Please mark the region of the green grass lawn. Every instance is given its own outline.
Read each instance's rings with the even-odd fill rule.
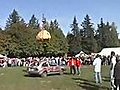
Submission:
[[[101,86],[96,85],[95,82],[94,77],[93,70],[92,66],[84,66],[81,71],[81,76],[75,75],[69,75],[69,72],[65,72],[67,73],[63,75],[52,75],[45,78],[42,78],[38,76],[36,77],[29,77],[26,72],[22,71],[26,69],[26,68],[21,67],[5,68],[0,68],[0,90],[109,90],[110,85],[109,78],[109,67],[107,66],[102,67],[102,78],[103,82]]]

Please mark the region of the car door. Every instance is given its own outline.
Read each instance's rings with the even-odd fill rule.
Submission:
[[[50,65],[51,69],[51,72],[59,72],[60,71],[60,67],[55,63]]]
[[[44,62],[42,65],[42,69],[43,71],[47,71],[48,73],[48,68],[49,66],[47,62]]]

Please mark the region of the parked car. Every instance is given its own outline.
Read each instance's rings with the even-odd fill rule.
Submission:
[[[29,75],[40,75],[41,77],[45,77],[50,74],[63,74],[65,70],[65,67],[61,66],[58,65],[54,63],[50,63],[46,61],[44,61],[40,62],[41,63],[37,66],[34,66],[28,67],[28,71],[27,71]]]

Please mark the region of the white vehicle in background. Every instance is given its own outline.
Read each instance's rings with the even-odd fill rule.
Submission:
[[[50,63],[47,61],[44,61],[40,62],[41,63],[37,66],[32,66],[28,67],[28,71],[27,71],[29,75],[40,75],[42,77],[46,77],[47,75],[54,74],[63,74],[65,70],[66,69],[62,66],[60,66],[54,63]]]

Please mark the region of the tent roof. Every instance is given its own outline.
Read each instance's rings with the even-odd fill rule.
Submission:
[[[79,54],[86,54],[82,51],[81,50]]]
[[[4,56],[1,54],[0,53],[0,58],[5,58],[7,56]]]
[[[74,56],[76,57],[83,56],[87,55],[82,51],[81,51],[76,55]]]
[[[120,47],[115,47],[117,48],[104,48],[100,51],[102,52],[97,53],[101,55],[107,56],[111,55],[111,52],[114,51],[116,55],[120,55]]]

